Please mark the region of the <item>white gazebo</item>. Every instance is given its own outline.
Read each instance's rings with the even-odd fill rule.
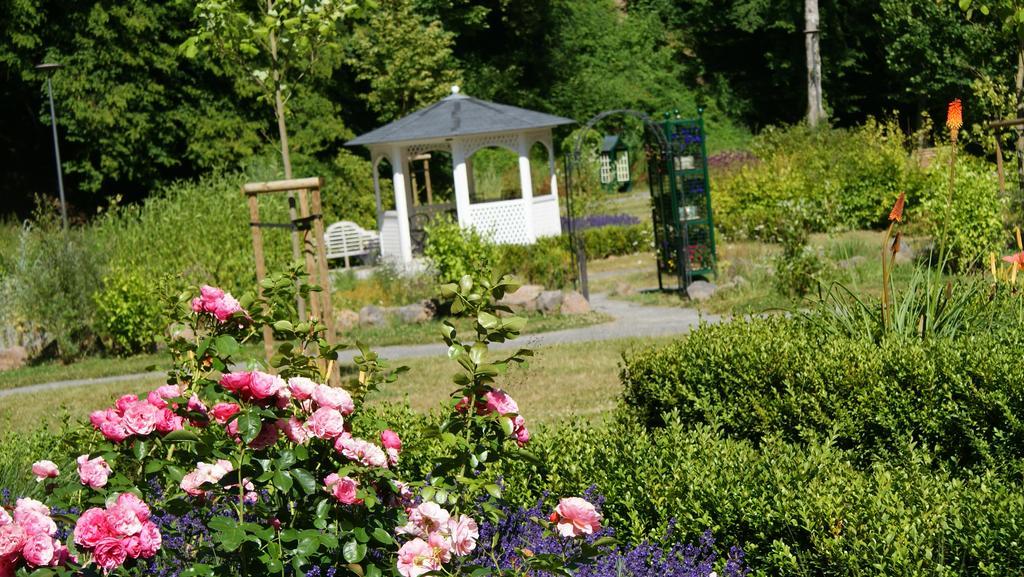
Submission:
[[[452,87],[452,94],[436,103],[347,142],[348,146],[364,145],[370,148],[382,257],[406,263],[413,261],[414,233],[422,233],[422,224],[439,213],[454,212],[460,227],[473,227],[500,243],[532,244],[539,237],[561,234],[561,226],[551,129],[555,126],[575,123],[570,119],[481,100],[459,93],[458,87]],[[520,194],[518,198],[474,202],[473,154],[487,147],[505,148],[518,155]],[[454,202],[414,204],[413,191],[415,184],[411,163],[437,150],[451,155]],[[547,186],[536,186],[532,178],[529,151],[538,141],[547,151]],[[395,210],[383,210],[378,165],[386,158],[392,167]]]

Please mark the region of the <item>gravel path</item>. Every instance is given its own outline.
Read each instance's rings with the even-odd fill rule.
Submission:
[[[656,337],[687,333],[702,322],[718,322],[721,317],[717,315],[700,314],[696,309],[678,307],[646,306],[630,302],[610,299],[602,294],[593,294],[591,304],[593,309],[611,316],[614,320],[610,322],[586,327],[526,335],[514,341],[492,345],[491,349],[506,349],[523,347],[538,348],[556,344],[597,341],[635,337]],[[0,399],[26,393],[35,393],[50,390],[135,380],[158,380],[167,373],[151,372],[117,376],[61,381],[38,384],[0,391]],[[400,345],[376,348],[376,352],[386,359],[404,359],[445,354],[446,348],[439,342],[435,344],[411,345]],[[357,352],[353,350],[346,350],[340,356],[342,361],[348,363]]]

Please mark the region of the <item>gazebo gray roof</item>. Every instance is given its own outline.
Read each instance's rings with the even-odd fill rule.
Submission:
[[[576,123],[571,119],[507,105],[482,100],[458,93],[454,93],[440,101],[376,129],[361,135],[347,142],[345,146],[367,145],[430,140],[475,134],[522,131]]]

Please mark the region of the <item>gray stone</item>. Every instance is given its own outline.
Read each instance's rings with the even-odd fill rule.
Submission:
[[[564,297],[562,290],[552,290],[550,291],[544,291],[538,296],[537,303],[538,310],[546,315],[559,314]]]
[[[418,303],[412,304],[397,308],[394,311],[403,322],[409,324],[419,324],[427,322],[433,319],[436,311],[434,304],[429,300],[425,300]]]
[[[380,307],[372,305],[368,305],[361,308],[359,312],[359,324],[363,326],[376,326],[384,324],[386,321],[386,317],[384,309]]]
[[[897,264],[904,264],[913,263],[917,253],[906,239],[902,239],[900,243],[899,248],[895,256],[894,262]]]
[[[505,295],[498,303],[509,307],[514,311],[532,312],[537,310],[537,300],[545,288],[540,285],[523,285],[517,291]]]
[[[0,349],[0,371],[12,370],[23,367],[28,362],[28,352],[23,346],[14,346],[4,349]]]
[[[335,312],[335,330],[341,332],[346,332],[356,327],[360,324],[360,313],[347,309],[343,309]]]
[[[846,270],[855,268],[865,262],[866,262],[867,258],[861,255],[854,255],[852,257],[838,261],[836,264],[838,268]]]
[[[698,301],[705,301],[709,299],[715,294],[717,287],[714,283],[702,280],[698,280],[691,283],[686,289],[687,294],[691,300]]]
[[[561,314],[566,315],[574,315],[585,314],[591,311],[590,303],[578,292],[572,291],[565,294],[561,305]]]

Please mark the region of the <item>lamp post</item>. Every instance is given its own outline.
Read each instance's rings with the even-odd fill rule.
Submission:
[[[46,73],[47,77],[47,86],[49,101],[51,122],[57,174],[58,187],[61,205],[62,219],[64,229],[66,230],[68,226],[67,210],[63,183],[61,163],[59,149],[56,119],[54,102],[52,92],[52,84],[51,80],[53,71],[62,67],[62,64],[52,63],[44,63],[36,66],[35,68]]]

